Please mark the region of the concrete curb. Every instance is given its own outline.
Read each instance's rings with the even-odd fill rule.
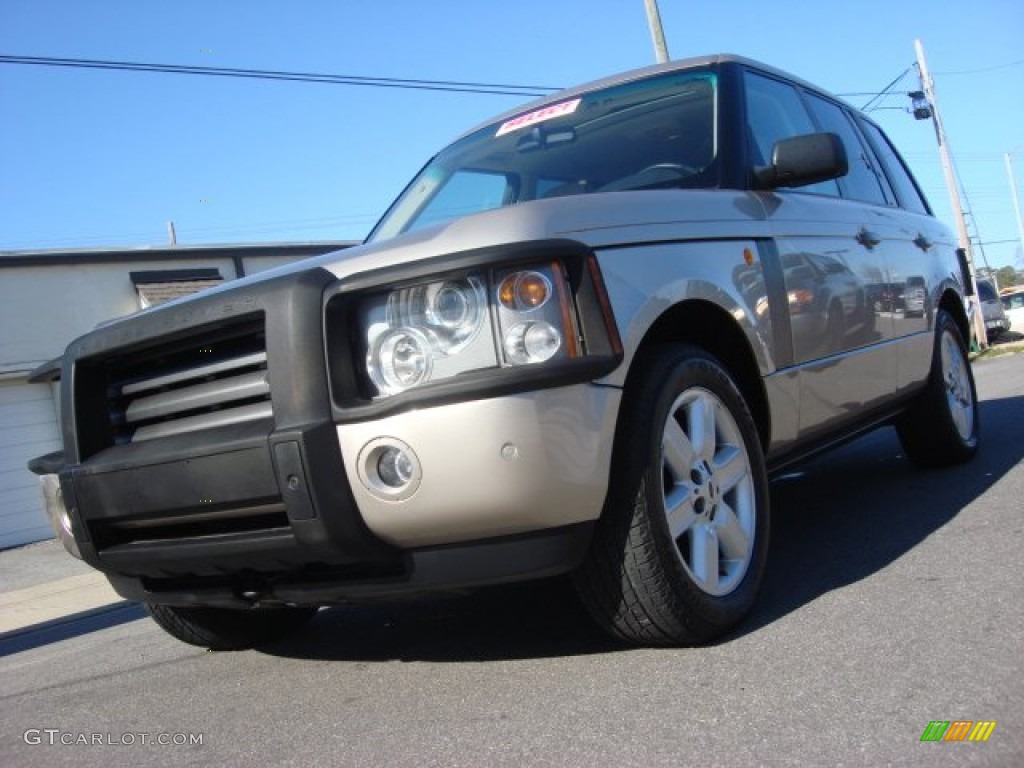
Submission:
[[[0,638],[58,623],[65,618],[105,610],[127,602],[115,592],[101,572],[89,572],[36,585],[0,594]]]

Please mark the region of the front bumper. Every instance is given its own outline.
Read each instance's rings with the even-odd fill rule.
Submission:
[[[605,496],[613,423],[621,391],[581,382],[530,392],[423,407],[383,418],[337,424],[328,390],[323,337],[323,294],[333,275],[313,270],[159,309],[97,331],[71,344],[65,357],[62,381],[66,456],[58,477],[75,545],[84,560],[107,574],[118,593],[130,599],[173,604],[328,603],[461,588],[549,575],[571,569],[581,561]],[[165,365],[163,349],[189,349],[212,337],[236,343],[233,327],[262,328],[272,415],[132,442],[104,414],[114,391],[144,367]],[[381,499],[359,481],[358,462],[366,444],[384,437],[404,440],[422,461],[422,486],[403,500]]]

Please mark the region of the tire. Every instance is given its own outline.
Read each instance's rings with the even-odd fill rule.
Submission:
[[[974,377],[963,338],[956,324],[948,313],[940,310],[936,317],[936,337],[929,378],[925,389],[911,408],[897,420],[897,432],[906,455],[915,465],[926,468],[952,465],[968,461],[976,454],[980,435],[980,423]]]
[[[286,606],[248,609],[234,609],[214,607],[187,607],[156,604],[146,604],[146,609],[157,624],[175,638],[189,644],[203,647],[217,651],[238,650],[250,648],[281,638],[301,628],[317,613],[317,607]]]
[[[623,399],[614,446],[609,493],[586,560],[574,576],[578,591],[595,621],[616,638],[639,645],[696,645],[714,640],[743,619],[754,603],[765,567],[769,528],[769,500],[765,466],[754,422],[737,386],[720,363],[697,347],[681,345],[655,348],[636,361]]]

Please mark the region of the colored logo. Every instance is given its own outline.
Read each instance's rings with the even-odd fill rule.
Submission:
[[[983,742],[988,740],[997,724],[997,721],[931,721],[925,729],[921,737],[921,742],[954,741],[960,742],[964,741]]]

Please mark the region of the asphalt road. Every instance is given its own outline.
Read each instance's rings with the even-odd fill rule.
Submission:
[[[631,650],[606,642],[590,625],[562,581],[489,592],[461,600],[323,611],[300,636],[261,652],[209,653],[173,641],[131,606],[0,647],[0,766],[422,766],[951,765],[1021,766],[1024,754],[1024,354],[977,364],[984,432],[982,453],[967,467],[918,473],[902,459],[894,432],[884,429],[773,483],[774,526],[768,575],[757,610],[744,626],[720,644],[699,649]],[[986,743],[920,742],[930,720],[996,720],[997,725]],[[203,743],[163,746],[141,742],[192,737]]]

